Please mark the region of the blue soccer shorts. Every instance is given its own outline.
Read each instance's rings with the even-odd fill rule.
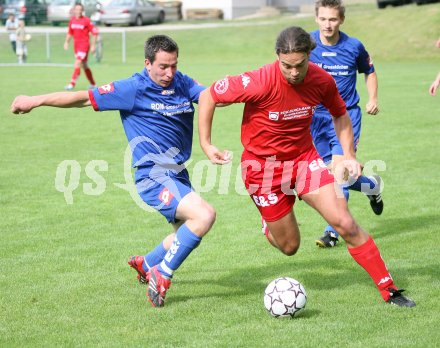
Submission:
[[[327,165],[331,160],[333,155],[343,155],[342,147],[335,132],[331,116],[327,113],[315,113],[312,120],[311,131],[314,144],[319,154],[323,159]],[[356,106],[347,110],[350,116],[353,128],[354,142],[354,147],[356,152],[359,141],[361,130],[361,118],[362,116],[360,107]]]
[[[183,198],[188,194],[193,191],[187,170],[183,168],[179,171],[162,167],[155,165],[156,166],[138,168],[135,174],[135,180],[138,193],[144,202],[162,214],[168,221],[173,223],[177,221],[175,216],[178,205]]]

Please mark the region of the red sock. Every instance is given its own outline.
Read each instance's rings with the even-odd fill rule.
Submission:
[[[80,68],[75,68],[73,73],[71,79],[70,83],[74,86],[75,86],[76,82],[77,79],[80,74]]]
[[[377,247],[371,236],[369,236],[369,239],[363,244],[357,247],[347,249],[353,258],[360,266],[364,268],[373,280],[378,288],[384,300],[387,301],[390,296],[388,288],[392,288],[397,289],[393,282],[392,278],[388,271]]]
[[[87,78],[89,81],[91,85],[95,85],[95,82],[93,78],[92,71],[91,72],[90,68],[88,68],[84,70]]]

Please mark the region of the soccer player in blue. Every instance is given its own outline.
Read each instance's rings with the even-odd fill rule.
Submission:
[[[352,124],[354,136],[354,145],[356,150],[360,139],[362,113],[358,104],[360,99],[356,89],[357,72],[365,74],[365,80],[369,99],[366,105],[367,114],[375,115],[379,112],[377,96],[378,85],[376,73],[371,59],[363,44],[355,38],[350,37],[339,30],[345,19],[345,7],[340,0],[318,0],[315,4],[316,22],[320,30],[313,31],[311,35],[315,41],[317,46],[311,53],[310,60],[331,74],[335,80],[341,96],[346,104]],[[334,171],[343,159],[343,152],[333,126],[332,118],[327,110],[321,104],[315,111],[311,127],[311,131],[316,149],[325,162]],[[377,216],[383,212],[383,203],[380,191],[381,179],[377,174],[369,177],[362,175],[353,183],[341,185],[347,201],[349,196],[349,189],[365,193],[369,199],[372,210]],[[320,247],[334,247],[338,241],[338,234],[332,226],[327,225],[324,230],[324,235],[315,242]]]
[[[173,227],[173,231],[147,255],[130,257],[128,264],[136,270],[139,282],[148,284],[147,296],[154,307],[162,307],[174,272],[198,244],[212,226],[216,218],[215,210],[193,190],[184,163],[190,158],[192,147],[194,110],[193,103],[198,101],[199,95],[205,88],[177,70],[179,47],[170,37],[163,35],[149,37],[145,44],[145,68],[140,72],[127,79],[115,81],[106,85],[86,91],[70,92],[60,92],[36,96],[19,96],[12,102],[11,111],[16,114],[28,113],[34,108],[41,106],[50,106],[63,108],[92,106],[96,111],[119,110],[123,126],[132,151],[133,165],[136,169],[135,177],[137,190],[142,199],[161,213]]]

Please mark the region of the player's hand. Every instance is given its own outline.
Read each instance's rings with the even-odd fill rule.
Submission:
[[[91,53],[94,54],[96,50],[96,46],[92,44],[90,48]]]
[[[429,89],[429,91],[430,95],[434,96],[436,95],[436,91],[440,84],[440,80],[437,79],[437,80],[432,83]]]
[[[205,153],[211,162],[215,164],[221,164],[221,165],[229,163],[232,159],[232,154],[227,150],[221,151],[217,149],[214,145],[210,145],[206,147],[205,146],[204,151]]]
[[[11,105],[11,106],[10,110],[15,114],[22,114],[29,113],[33,108],[37,106],[35,102],[35,98],[30,96],[19,96],[14,99],[14,100]]]
[[[354,158],[348,158],[339,162],[333,169],[333,173],[338,184],[342,185],[343,184],[349,184],[354,182],[362,173],[362,165]]]
[[[64,50],[68,50],[69,43],[67,42],[65,42],[64,45]]]
[[[366,106],[366,110],[368,114],[373,115],[377,115],[379,113],[379,109],[377,101],[375,101],[371,100],[367,102]]]
[[[362,167],[360,163],[355,159],[353,158],[349,158],[351,159],[346,159],[342,161],[344,167],[348,172],[349,177],[352,178],[357,179],[362,173]]]

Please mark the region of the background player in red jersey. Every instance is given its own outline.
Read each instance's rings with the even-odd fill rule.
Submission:
[[[286,255],[296,254],[300,244],[300,232],[293,209],[296,195],[320,213],[339,233],[346,242],[350,255],[366,270],[375,283],[385,301],[399,306],[412,307],[416,304],[403,295],[394,284],[377,247],[371,236],[359,226],[349,212],[346,201],[338,185],[335,185],[333,176],[327,169],[313,145],[310,129],[311,121],[317,105],[323,104],[333,117],[335,129],[343,149],[344,156],[343,167],[336,170],[342,176],[346,167],[352,177],[357,178],[361,172],[361,167],[355,158],[351,121],[333,78],[325,71],[309,61],[310,53],[315,44],[310,35],[300,27],[289,27],[279,34],[276,44],[277,60],[256,70],[220,80],[201,93],[199,100],[199,122],[200,144],[207,157],[214,163],[221,164],[230,162],[229,154],[218,150],[211,142],[212,122],[216,103],[245,103],[242,123],[241,138],[244,149],[241,166],[246,188],[268,227],[267,234],[269,241]]]
[[[68,27],[68,33],[67,33],[64,45],[64,49],[67,50],[69,45],[70,40],[73,36],[75,58],[74,69],[70,83],[64,87],[67,90],[71,90],[75,87],[76,81],[80,73],[81,66],[83,69],[86,76],[90,83],[90,88],[96,87],[92,72],[87,63],[89,48],[92,53],[94,53],[96,44],[97,30],[93,25],[88,17],[83,16],[83,6],[80,2],[74,5],[73,16],[70,20]],[[89,36],[91,33],[93,37],[91,47]]]

